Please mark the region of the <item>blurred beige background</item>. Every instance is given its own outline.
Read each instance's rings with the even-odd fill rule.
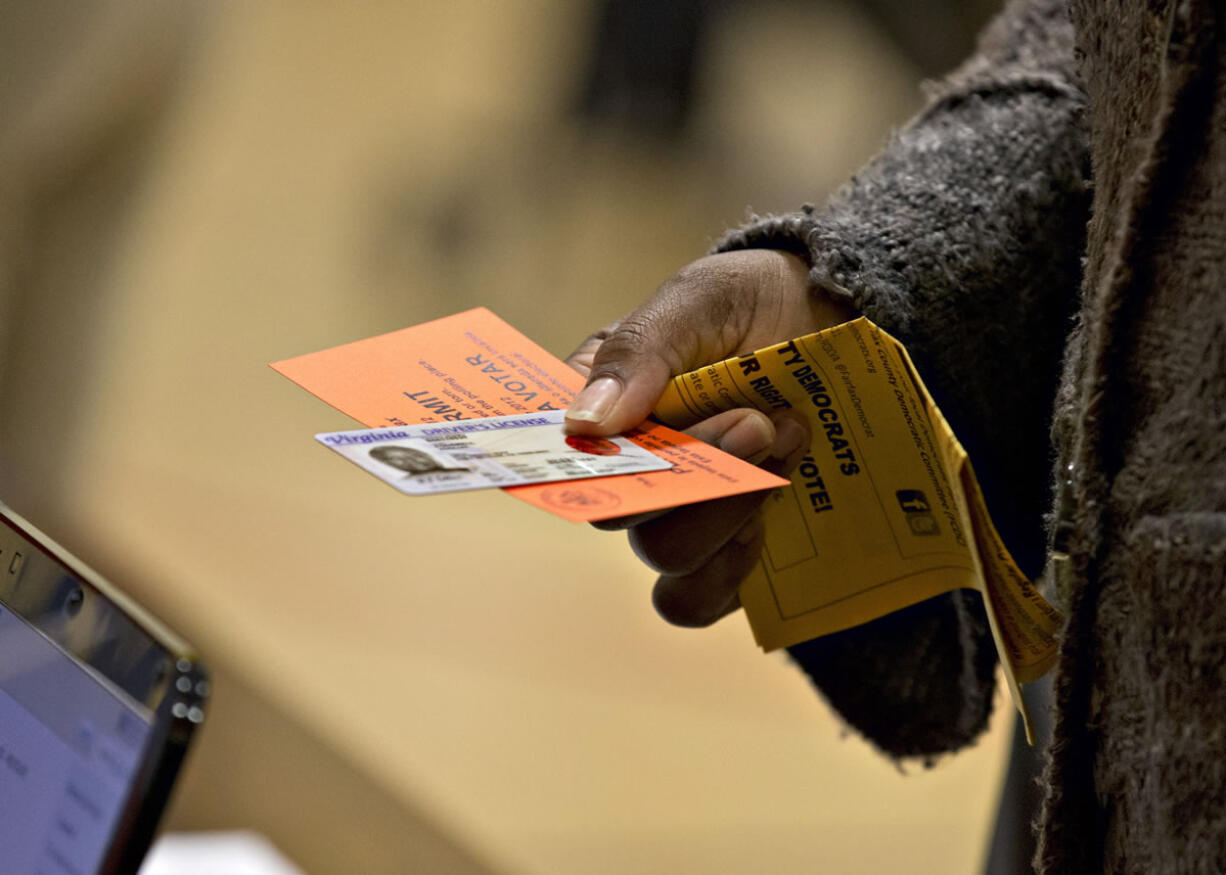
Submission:
[[[310,436],[351,422],[274,374],[264,363],[485,304],[559,356],[591,329],[621,314],[745,214],[817,200],[855,168],[916,105],[918,72],[864,9],[825,2],[730,3],[707,34],[692,118],[678,137],[644,133],[570,112],[592,45],[595,5],[561,0],[342,3],[253,0],[188,4],[54,2],[0,8],[0,496],[143,601],[200,647],[218,676],[214,706],[167,821],[172,829],[256,827],[310,872],[682,873],[837,872],[975,873],[981,864],[1006,749],[1003,721],[973,752],[904,774],[844,731],[783,657],[758,653],[740,616],[701,632],[669,628],[651,612],[650,579],[618,537],[571,525],[492,492],[410,500],[320,449]]]

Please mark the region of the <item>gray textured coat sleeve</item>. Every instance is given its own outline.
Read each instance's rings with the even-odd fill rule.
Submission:
[[[927,107],[822,209],[760,218],[724,237],[719,250],[764,246],[797,252],[809,260],[813,285],[850,300],[859,310],[905,342],[927,384],[973,460],[995,521],[1026,573],[1037,574],[1043,555],[1042,517],[1049,500],[1049,420],[1064,342],[1075,307],[1088,202],[1086,145],[1082,126],[1082,96],[1073,72],[1073,35],[1062,2],[1025,0],[1010,3],[982,34],[976,55],[930,91]],[[995,658],[978,595],[960,590],[857,628],[790,648],[792,655],[847,722],[892,756],[928,755],[966,745],[983,729],[990,714]]]

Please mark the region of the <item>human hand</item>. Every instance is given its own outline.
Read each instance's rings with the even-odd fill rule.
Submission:
[[[838,324],[856,315],[850,306],[810,288],[805,263],[792,254],[771,250],[751,250],[708,256],[687,266],[630,315],[588,337],[566,361],[589,379],[566,414],[568,432],[605,436],[623,432],[645,420],[673,377],[705,365]],[[755,565],[762,546],[761,506],[768,492],[761,491],[598,524],[605,529],[627,528],[636,555],[660,574],[652,594],[656,608],[667,621],[684,626],[706,626],[739,607],[738,587]],[[806,420],[788,410],[772,418],[755,409],[740,407],[691,424],[686,433],[786,477],[800,462],[809,446],[810,435]]]

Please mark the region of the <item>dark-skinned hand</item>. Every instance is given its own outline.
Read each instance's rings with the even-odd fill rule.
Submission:
[[[792,254],[773,250],[751,250],[706,256],[684,268],[624,319],[589,336],[566,361],[588,379],[566,415],[568,433],[606,436],[621,433],[645,421],[672,378],[699,367],[839,324],[856,316],[851,306],[809,286],[806,263]],[[738,588],[758,560],[763,542],[761,511],[767,490],[597,524],[605,529],[628,529],[632,547],[641,560],[660,574],[653,591],[654,606],[667,621],[684,626],[707,626],[739,607]],[[788,410],[771,417],[753,408],[738,408],[687,425],[686,433],[787,478],[809,449],[810,432],[804,419]]]

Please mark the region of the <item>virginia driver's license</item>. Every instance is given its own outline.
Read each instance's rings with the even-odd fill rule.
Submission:
[[[417,495],[657,471],[671,468],[673,464],[622,437],[598,438],[565,435],[563,429],[564,410],[426,424],[316,434],[317,440],[400,491]]]

